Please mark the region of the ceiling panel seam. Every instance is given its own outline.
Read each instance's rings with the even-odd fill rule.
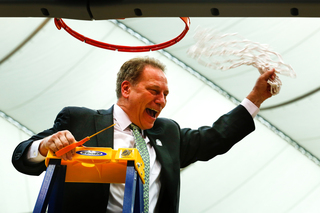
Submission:
[[[17,52],[26,44],[43,28],[49,21],[52,18],[46,18],[30,35],[24,40],[14,49],[7,55],[1,60],[0,61],[0,65],[2,64],[10,58]]]
[[[304,202],[309,197],[316,191],[319,189],[320,186],[319,182],[317,185],[313,187],[299,199],[300,200],[293,203],[293,205],[284,213],[289,213],[294,211],[294,209]]]
[[[21,103],[6,110],[8,112],[19,109],[20,108],[26,105],[42,96],[55,86],[58,82],[60,82],[74,71],[77,66],[79,66],[80,62],[85,60],[84,59],[94,50],[92,49],[88,51],[87,54],[83,55],[78,61],[75,65],[72,66],[67,70],[61,74],[58,78],[54,79],[53,80],[53,81],[44,88],[30,98]]]
[[[307,36],[303,38],[299,41],[291,45],[292,46],[282,52],[283,56],[284,55],[290,52],[294,49],[295,49],[306,42],[311,38],[315,36],[318,32],[319,34],[320,28],[316,28],[316,30],[315,30]]]
[[[320,87],[317,88],[305,94],[293,99],[283,103],[272,106],[262,108],[259,110],[268,110],[273,109],[275,108],[284,106],[295,102],[305,98],[311,95],[312,95],[320,90]]]
[[[157,51],[160,53],[194,76],[226,98],[236,105],[240,104],[240,101],[222,88],[198,72],[170,53],[162,49]],[[320,167],[320,160],[314,155],[286,134],[280,130],[260,115],[256,115],[256,119],[274,133],[287,142],[313,162]],[[155,44],[150,40],[126,25],[121,22],[117,20],[108,20],[110,21],[122,29],[146,44],[149,45]]]

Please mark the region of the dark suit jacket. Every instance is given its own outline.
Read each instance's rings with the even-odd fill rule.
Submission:
[[[235,109],[219,118],[211,127],[203,126],[196,130],[187,129],[180,129],[179,125],[173,120],[162,118],[158,118],[155,123],[153,128],[145,131],[148,137],[157,154],[157,158],[162,166],[160,177],[161,183],[161,189],[157,206],[160,212],[178,212],[179,208],[180,182],[180,168],[183,168],[197,161],[206,161],[217,155],[227,152],[232,146],[254,130],[254,123],[252,117],[243,106],[239,105]],[[38,134],[25,141],[21,142],[16,148],[13,154],[12,162],[16,169],[23,173],[31,175],[38,175],[46,170],[44,163],[34,164],[28,163],[26,156],[28,148],[34,140],[38,140],[61,130],[69,130],[75,136],[76,140],[80,140],[112,124],[113,122],[113,106],[108,110],[91,110],[86,108],[72,107],[66,107],[58,114],[53,127]],[[64,208],[65,212],[105,212],[108,201],[109,189],[109,184],[75,183],[65,183],[64,194],[64,204]],[[113,147],[113,127],[94,137],[84,145],[90,147]],[[156,145],[156,138],[162,142],[162,146]]]

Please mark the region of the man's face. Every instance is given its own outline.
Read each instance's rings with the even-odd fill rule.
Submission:
[[[130,82],[124,81],[122,84],[122,94],[127,100],[126,104],[123,109],[128,115],[131,121],[142,129],[148,129],[152,128],[156,119],[159,115],[161,111],[166,105],[166,97],[169,93],[168,89],[167,80],[165,75],[161,69],[157,68],[147,65],[144,69],[138,83],[135,85],[130,84]]]

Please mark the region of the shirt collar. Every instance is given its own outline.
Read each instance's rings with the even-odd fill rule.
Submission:
[[[120,127],[123,132],[132,122],[130,120],[128,115],[123,111],[121,107],[120,107],[116,104],[115,103],[114,108],[113,115],[115,120],[116,120]]]
[[[113,117],[119,125],[120,129],[123,131],[127,130],[127,128],[131,128],[129,126],[132,122],[130,121],[129,116],[125,113],[121,107],[116,104],[115,103],[113,113]],[[146,137],[145,134],[144,130],[141,130],[141,133],[143,137]]]

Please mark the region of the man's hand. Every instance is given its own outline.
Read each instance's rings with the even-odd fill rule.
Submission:
[[[253,89],[247,97],[247,99],[248,99],[258,107],[260,107],[260,106],[264,101],[272,96],[270,89],[270,85],[267,82],[269,78],[274,79],[276,75],[275,74],[275,69],[270,69],[272,70],[267,71],[261,75],[260,76],[256,82],[256,83]]]
[[[76,141],[73,135],[67,130],[63,131],[61,131],[54,134],[43,139],[39,147],[39,153],[40,151],[41,155],[46,156],[49,150],[56,152],[61,149],[69,145],[70,144],[77,142]],[[60,157],[64,160],[72,160],[72,156],[75,154],[75,150],[74,149]]]

